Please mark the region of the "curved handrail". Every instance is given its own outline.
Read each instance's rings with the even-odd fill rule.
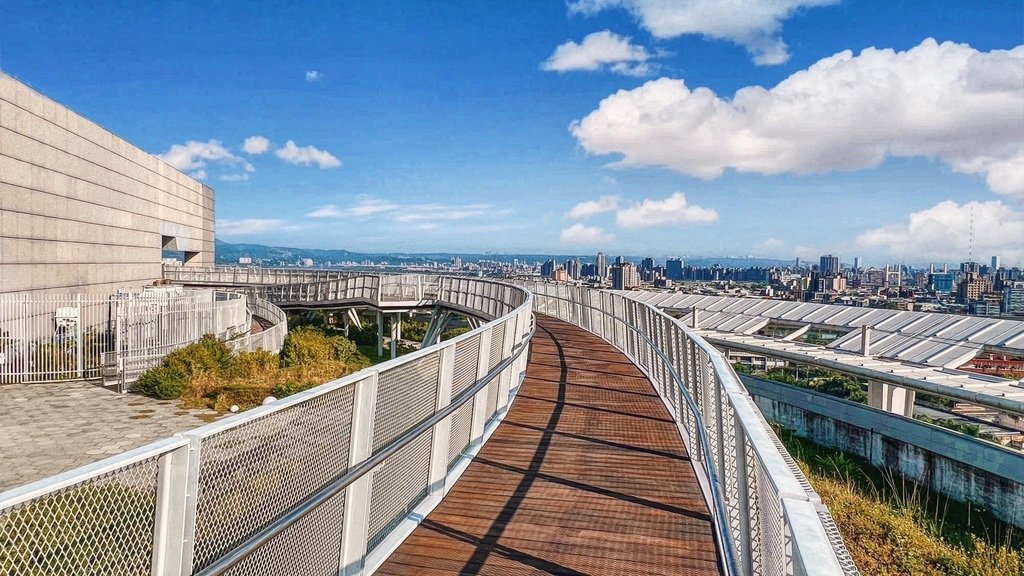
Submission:
[[[652,306],[611,293],[565,285],[522,282],[535,293],[538,312],[549,313],[595,333],[620,349],[647,373],[679,427],[681,435],[701,463],[698,470],[704,477],[705,498],[712,512],[723,565],[729,574],[782,573],[789,567],[817,574],[853,574],[857,572],[823,504],[775,437],[722,354],[686,326]],[[682,398],[688,413],[676,408],[676,397]],[[789,539],[793,545],[790,557],[782,543]],[[762,488],[769,489],[770,501],[766,500]],[[747,461],[748,449],[756,461]]]
[[[236,574],[286,573],[301,549],[301,563],[352,573],[371,573],[441,499],[504,417],[525,373],[529,340],[534,331],[532,294],[518,287],[479,278],[448,278],[439,283],[432,298],[460,306],[477,306],[486,313],[505,312],[468,333],[186,433],[169,440],[0,495],[0,524],[9,545],[32,553],[18,557],[32,565],[78,574],[94,567],[81,564],[83,558],[124,557],[131,573],[175,574],[220,573],[231,564]],[[59,504],[83,519],[82,530],[94,530],[87,555],[65,556],[61,518],[46,511]],[[114,502],[123,508],[124,520],[112,527],[99,512]]]

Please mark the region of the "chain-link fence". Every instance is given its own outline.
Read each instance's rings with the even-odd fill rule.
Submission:
[[[858,573],[824,505],[793,462],[737,378],[724,356],[683,324],[651,306],[611,293],[563,284],[529,282],[521,284],[535,294],[535,311],[573,323],[598,335],[617,347],[646,372],[675,420],[692,459],[712,515],[725,567],[730,574],[785,575],[846,575]]]

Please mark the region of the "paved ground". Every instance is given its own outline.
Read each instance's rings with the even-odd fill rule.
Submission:
[[[48,384],[0,385],[0,491],[11,488],[84,465],[204,424],[215,413],[181,409],[176,401],[160,401],[132,394],[121,395],[86,382]]]
[[[601,339],[565,322],[538,315],[538,329],[532,344],[526,379],[508,415],[441,503],[376,573],[383,575],[503,574],[711,575],[720,574],[710,518],[687,453],[672,420],[647,378],[622,354]]]

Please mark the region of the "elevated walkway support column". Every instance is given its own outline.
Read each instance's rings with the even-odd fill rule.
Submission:
[[[916,394],[914,390],[874,381],[868,381],[868,406],[912,418]]]
[[[376,311],[377,333],[377,357],[383,356],[383,342],[384,338],[383,331],[383,315],[381,311]]]
[[[402,313],[394,313],[391,327],[390,356],[392,359],[397,357],[398,348],[398,344],[401,339]]]

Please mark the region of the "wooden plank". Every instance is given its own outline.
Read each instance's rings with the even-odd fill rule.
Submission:
[[[493,574],[721,574],[710,517],[682,440],[647,377],[622,354],[598,337],[565,322],[539,315],[525,381],[511,410],[445,499],[376,572],[387,575]]]

